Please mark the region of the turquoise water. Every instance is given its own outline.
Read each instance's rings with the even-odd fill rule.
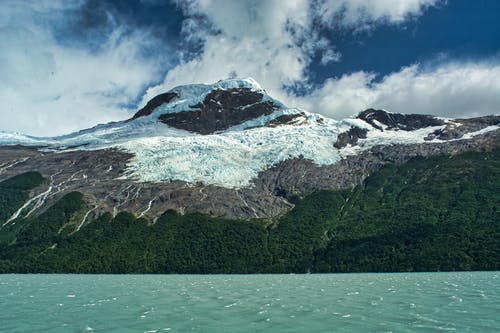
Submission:
[[[463,273],[354,274],[296,275],[51,275],[0,275],[0,332],[387,332],[500,332],[500,272],[467,272]]]

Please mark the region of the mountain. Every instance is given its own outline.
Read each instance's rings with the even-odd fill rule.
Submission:
[[[391,113],[381,110],[367,110],[352,118],[338,121],[287,106],[269,96],[253,79],[220,81],[212,85],[196,85],[180,86],[151,100],[129,120],[101,125],[79,132],[52,138],[37,138],[7,133],[0,134],[2,179],[22,172],[36,170],[51,181],[39,192],[47,192],[27,206],[43,206],[71,191],[83,192],[94,209],[89,216],[97,216],[107,211],[115,214],[123,210],[155,220],[168,208],[183,212],[199,212],[232,218],[275,217],[287,211],[293,206],[290,200],[295,196],[302,196],[318,190],[353,187],[385,163],[401,163],[413,157],[488,148],[498,144],[500,116],[494,116],[469,119],[446,119],[423,115],[408,115]]]
[[[230,79],[215,83],[179,86],[152,99],[130,119],[101,125],[59,137],[33,137],[15,133],[0,132],[0,271],[157,272],[251,272],[327,271],[378,270],[466,269],[492,269],[496,264],[476,260],[477,252],[492,251],[498,255],[498,244],[490,238],[498,234],[498,159],[500,115],[466,119],[452,119],[416,114],[393,113],[383,110],[368,109],[351,118],[338,121],[300,109],[290,108],[272,97],[253,79]],[[468,265],[426,262],[417,267],[397,261],[393,266],[368,260],[371,265],[349,262],[358,255],[360,260],[373,254],[365,251],[364,243],[387,250],[384,240],[408,239],[409,253],[434,249],[448,228],[460,230],[457,220],[472,228],[479,215],[482,227],[477,237],[467,238],[468,245],[486,244],[473,255],[455,243],[444,249],[471,258]],[[61,265],[71,258],[82,261],[76,248],[83,245],[95,258],[82,267]],[[134,256],[146,254],[140,244],[147,246],[150,256],[162,258],[161,264],[153,260],[146,265]],[[463,188],[474,189],[464,202],[457,202],[453,197],[463,195]],[[158,254],[153,245],[176,255],[175,260]],[[100,256],[113,265],[99,268],[94,259]],[[411,247],[410,231],[423,242]],[[131,259],[138,260],[137,266],[117,263]],[[452,207],[459,207],[461,218],[453,217]],[[233,255],[235,262],[216,263]],[[484,213],[479,208],[483,199],[487,201]],[[406,218],[397,212],[402,210],[410,212]],[[116,259],[117,251],[124,254],[125,258]],[[408,196],[413,189],[420,197]],[[419,224],[419,216],[429,216]],[[213,244],[205,235],[213,235]],[[209,264],[204,268],[204,255]],[[367,225],[358,223],[371,219]]]

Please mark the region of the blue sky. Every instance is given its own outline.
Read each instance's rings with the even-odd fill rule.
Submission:
[[[338,119],[352,115],[368,107],[384,108],[392,112],[433,114],[450,117],[461,117],[500,113],[500,21],[496,16],[500,9],[500,2],[495,0],[251,0],[195,0],[183,1],[137,0],[119,1],[73,0],[5,0],[0,3],[0,96],[3,106],[0,110],[0,130],[22,132],[34,135],[56,135],[85,128],[100,123],[127,118],[150,98],[179,84],[208,83],[234,75],[255,78],[269,93],[287,104]]]
[[[500,47],[500,21],[497,16],[500,11],[500,2],[492,0],[450,0],[428,8],[419,16],[398,25],[380,25],[370,31],[353,35],[348,32],[344,34],[333,31],[325,32],[335,43],[343,55],[343,61],[329,65],[327,69],[317,76],[318,82],[327,78],[332,74],[340,76],[344,73],[362,70],[375,72],[381,75],[386,75],[410,64],[417,63],[436,65],[448,61],[478,61],[499,55]]]

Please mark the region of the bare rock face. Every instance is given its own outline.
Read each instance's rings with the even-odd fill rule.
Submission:
[[[434,139],[447,140],[458,139],[462,138],[465,134],[473,132],[478,131],[489,126],[497,125],[500,121],[500,116],[485,116],[483,117],[472,118],[466,119],[457,119],[452,122],[448,123],[444,129],[441,129],[434,132],[424,139],[429,141]]]
[[[143,116],[147,116],[151,114],[155,109],[163,104],[166,104],[170,102],[175,98],[178,96],[175,92],[169,92],[158,95],[152,99],[141,109],[136,113],[134,115],[131,119],[135,119]]]
[[[257,187],[265,192],[269,192],[293,201],[294,197],[309,194],[319,190],[340,189],[351,188],[362,183],[365,178],[387,164],[402,164],[415,157],[424,157],[438,155],[451,155],[471,151],[481,151],[494,149],[500,147],[500,129],[468,140],[459,140],[442,143],[383,145],[373,147],[356,155],[347,156],[336,164],[320,166],[316,165],[310,160],[300,159],[291,159],[283,162],[261,173],[255,182]]]
[[[39,201],[42,210],[69,192],[78,191],[83,192],[90,206],[89,220],[105,212],[116,214],[121,211],[126,211],[154,220],[170,208],[183,213],[192,212],[200,212],[216,216],[222,216],[230,218],[271,218],[289,209],[292,205],[286,200],[269,192],[265,193],[252,188],[238,190],[200,184],[190,184],[180,181],[169,181],[153,183],[136,181],[122,177],[128,173],[127,162],[133,155],[114,149],[88,151],[56,152],[41,152],[35,148],[18,146],[14,147],[5,146],[0,148],[0,181],[27,171],[38,171],[48,180],[46,184],[38,189],[32,196],[48,191]]]
[[[277,117],[265,124],[265,126],[270,127],[276,127],[284,125],[301,125],[306,123],[307,122],[307,118],[305,114],[306,113],[301,112],[300,113],[294,114],[289,114],[282,115]]]
[[[336,142],[334,143],[334,147],[338,149],[344,148],[348,145],[356,145],[359,139],[363,139],[367,137],[368,130],[364,129],[354,126],[353,126],[347,131],[339,134]]]
[[[411,114],[390,113],[383,110],[368,109],[358,114],[357,118],[362,119],[377,129],[384,130],[383,125],[385,125],[387,129],[399,129],[409,131],[432,126],[440,126],[446,123],[442,120],[429,115]]]
[[[260,92],[254,91],[248,88],[236,88],[225,90],[213,90],[206,96],[203,102],[190,106],[191,110],[182,111],[174,113],[162,114],[158,120],[168,125],[177,128],[206,135],[221,131],[255,118],[272,113],[280,107],[270,101],[263,100],[264,95]]]

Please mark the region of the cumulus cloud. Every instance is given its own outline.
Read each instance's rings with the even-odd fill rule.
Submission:
[[[191,1],[183,7],[188,18],[184,37],[202,44],[201,55],[192,59],[188,59],[168,72],[163,84],[149,90],[142,103],[159,92],[177,85],[198,82],[213,82],[235,74],[241,77],[252,76],[278,97],[284,97],[283,86],[305,79],[304,70],[311,60],[306,47],[302,47],[302,41],[296,40],[303,36],[310,25],[309,8],[309,1],[205,1]],[[201,29],[200,20],[208,21],[210,28]]]
[[[132,32],[121,26],[112,27],[109,34],[103,37],[98,48],[93,50],[74,43],[61,43],[54,35],[61,32],[52,29],[57,26],[64,26],[64,21],[71,19],[71,15],[82,2],[46,1],[33,2],[25,1],[8,1],[2,3],[0,13],[0,44],[4,46],[0,55],[0,99],[2,103],[0,122],[0,130],[19,131],[33,135],[55,135],[77,130],[113,120],[126,118],[131,114],[128,104],[133,103],[153,80],[158,80],[162,59],[145,57],[141,51],[156,42],[146,31],[137,30]]]
[[[200,55],[181,64],[168,72],[163,84],[149,90],[143,103],[157,93],[173,86],[195,82],[212,82],[235,73],[239,76],[252,76],[264,86],[270,94],[291,106],[299,107],[337,119],[352,115],[369,107],[382,108],[395,112],[412,113],[426,113],[456,117],[498,113],[500,76],[500,66],[492,63],[443,63],[430,69],[418,64],[411,65],[379,79],[377,73],[357,72],[326,80],[320,87],[314,88],[309,82],[308,68],[314,56],[320,53],[320,64],[341,60],[341,50],[337,50],[315,30],[317,20],[331,27],[342,27],[349,29],[368,29],[380,24],[398,24],[422,14],[426,8],[444,3],[437,0],[362,0],[286,1],[236,1],[229,4],[225,1],[213,0],[190,1],[184,8],[188,16],[204,18],[205,29],[190,30],[190,37],[203,42]],[[296,96],[290,86],[305,88],[306,94]]]
[[[375,73],[356,72],[337,78],[331,78],[318,88],[314,89],[308,72],[309,66],[315,56],[322,65],[341,60],[342,54],[331,42],[320,35],[318,22],[333,28],[343,27],[348,29],[371,28],[379,24],[397,24],[422,14],[427,7],[443,3],[438,0],[329,0],[317,1],[297,0],[291,1],[253,0],[228,2],[221,0],[199,0],[181,3],[186,15],[184,34],[186,39],[196,41],[201,48],[198,57],[189,58],[168,72],[162,84],[149,89],[143,100],[143,104],[155,95],[174,86],[196,82],[210,83],[235,74],[241,77],[252,76],[272,95],[291,106],[296,106],[337,118],[353,114],[367,107],[382,107],[403,112],[421,112],[456,115],[479,111],[465,105],[450,109],[443,107],[451,91],[444,86],[438,92],[420,87],[431,83],[432,78],[447,76],[449,85],[460,85],[460,80],[453,82],[459,75],[458,66],[449,66],[433,72],[423,72],[417,64],[383,78],[382,82],[377,83]],[[307,93],[299,97],[294,94],[295,87],[299,87]],[[481,84],[488,92],[494,90],[491,85]],[[470,66],[468,74],[481,69]],[[480,66],[482,70],[488,70],[487,66]]]
[[[290,85],[297,81],[308,79],[306,71],[314,56],[319,52],[322,65],[341,59],[341,50],[336,50],[330,41],[319,35],[321,27],[316,22],[321,21],[328,26],[332,26],[381,21],[400,22],[410,16],[419,15],[426,7],[438,3],[438,0],[370,0],[366,1],[328,0],[317,1],[303,0],[282,1],[278,0],[244,0],[238,1],[210,0],[179,1],[188,17],[186,21],[185,38],[202,44],[201,56],[189,60],[169,71],[161,88],[198,81],[207,82],[215,81],[235,71],[240,76],[253,76],[276,94],[281,95],[283,86]]]
[[[300,107],[338,119],[369,107],[383,108],[396,112],[431,113],[450,116],[466,116],[498,112],[499,65],[494,63],[445,63],[430,69],[418,64],[410,65],[380,79],[377,73],[357,72],[330,78],[318,86],[310,72],[313,61],[318,67],[342,60],[342,50],[337,48],[333,38],[325,38],[324,28],[334,32],[344,29],[351,31],[374,29],[380,25],[398,25],[421,15],[427,8],[446,3],[442,0],[243,0],[236,1],[214,0],[174,0],[184,15],[179,47],[175,50],[148,30],[114,19],[114,12],[103,13],[105,27],[100,26],[97,40],[78,42],[61,42],[61,36],[72,23],[75,14],[87,1],[41,0],[37,1],[5,0],[0,3],[0,43],[3,47],[0,56],[0,98],[3,102],[0,111],[0,130],[20,131],[31,135],[56,135],[88,127],[99,123],[126,118],[155,95],[178,85],[202,82],[209,83],[228,77],[253,77],[273,96],[292,106]]]
[[[400,23],[409,18],[420,15],[426,8],[444,2],[440,0],[325,0],[317,3],[316,10],[323,21],[329,25],[344,25],[358,29],[366,29],[376,23]]]
[[[347,117],[367,108],[379,108],[402,113],[432,114],[450,117],[469,117],[490,114],[500,114],[500,63],[482,62],[484,63],[449,63],[433,69],[426,69],[417,64],[404,68],[400,71],[390,74],[378,81],[373,73],[359,72],[345,75],[337,79],[328,79],[323,86],[306,96],[300,97],[290,97],[291,102],[306,109],[317,112],[335,118]]]

